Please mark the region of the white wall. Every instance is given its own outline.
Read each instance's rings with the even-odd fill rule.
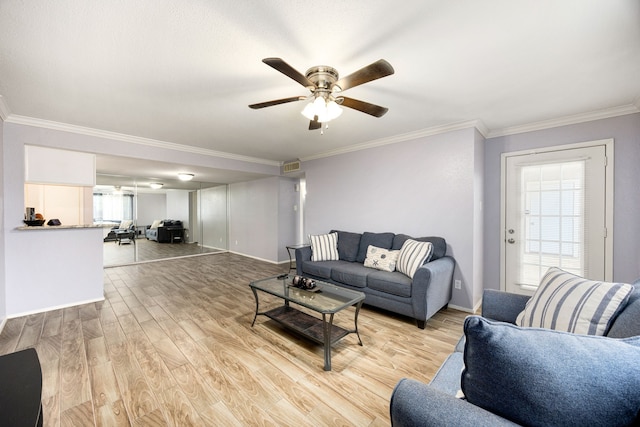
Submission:
[[[613,240],[614,246],[613,281],[630,282],[640,277],[640,214],[640,192],[638,188],[640,181],[640,113],[623,116],[532,132],[489,139],[486,141],[485,160],[485,178],[484,265],[484,287],[488,289],[500,289],[500,283],[500,158],[502,153],[545,147],[614,138],[614,221]]]
[[[166,195],[163,193],[138,193],[136,198],[137,204],[137,220],[136,222],[138,226],[149,226],[156,220],[162,220],[167,218],[167,204]]]
[[[440,236],[447,240],[449,254],[456,259],[457,265],[454,277],[462,281],[462,290],[453,290],[452,305],[470,309],[479,298],[476,291],[481,285],[475,283],[481,275],[482,266],[474,264],[474,253],[478,253],[479,220],[481,216],[478,189],[474,184],[481,151],[482,140],[472,128],[457,131],[306,162],[302,165],[305,172],[306,184],[305,229],[308,234],[326,233],[332,229],[356,232],[389,232],[410,234],[415,237]]]
[[[97,228],[80,229],[28,230],[11,230],[12,253],[19,254],[21,258],[18,262],[14,256],[9,258],[11,263],[7,269],[6,305],[7,315],[11,317],[19,316],[47,310],[97,301],[104,299],[103,273],[102,264],[103,259],[102,228]]]

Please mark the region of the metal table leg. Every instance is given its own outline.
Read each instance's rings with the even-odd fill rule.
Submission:
[[[327,323],[326,314],[324,313],[322,314],[323,322],[324,348],[324,371],[331,371],[331,333],[334,315],[334,313],[330,313],[329,320]]]
[[[253,327],[257,318],[257,317],[259,310],[259,301],[256,289],[252,287],[252,292],[253,292],[256,304],[256,308],[254,317],[251,327]]]

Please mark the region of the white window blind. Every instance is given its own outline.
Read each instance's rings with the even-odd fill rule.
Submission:
[[[536,286],[549,267],[554,266],[584,277],[588,277],[586,258],[589,249],[585,237],[585,227],[588,211],[584,206],[589,206],[585,190],[586,162],[582,160],[538,165],[524,165],[520,167],[521,199],[521,228],[525,233],[524,244],[520,246],[521,254],[520,279],[522,284]]]

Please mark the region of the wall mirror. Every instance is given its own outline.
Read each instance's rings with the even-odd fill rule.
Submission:
[[[223,251],[228,250],[228,186],[196,181],[185,181],[167,179],[159,180],[151,178],[103,174],[97,173],[96,178],[96,185],[93,190],[93,222],[103,225],[104,267]]]

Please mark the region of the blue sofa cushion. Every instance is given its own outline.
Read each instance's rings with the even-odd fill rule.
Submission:
[[[331,279],[337,282],[343,283],[355,287],[363,288],[367,286],[367,275],[378,270],[366,267],[361,264],[355,263],[342,262],[342,263],[333,267],[331,273]]]
[[[341,261],[302,261],[302,270],[303,274],[307,274],[326,279],[331,279],[331,272],[334,267],[345,262]]]
[[[338,238],[337,247],[339,255],[339,259],[342,260],[352,262],[356,261],[358,254],[362,234],[342,231],[336,230],[332,230],[331,233],[338,233]]]
[[[411,291],[412,279],[401,273],[397,272],[373,271],[367,277],[367,285],[370,289],[374,289],[383,292],[403,297],[411,297]]]
[[[634,288],[624,309],[617,317],[611,327],[607,335],[608,337],[615,338],[624,338],[640,335],[640,279],[633,283]]]
[[[431,242],[433,246],[433,251],[429,261],[433,261],[445,256],[446,252],[446,241],[444,238],[431,236],[432,237],[426,237],[414,238],[405,234],[397,234],[394,238],[392,244],[392,250],[400,250],[402,246],[407,239],[411,239],[422,242]]]
[[[364,232],[361,237],[359,249],[356,261],[360,263],[364,263],[369,245],[372,245],[380,248],[387,249],[391,249],[395,233],[378,233]]]
[[[464,368],[461,378],[462,390],[469,402],[518,423],[528,425],[592,425],[621,426],[640,422],[638,416],[640,409],[640,337],[618,340],[605,337],[580,335],[545,329],[519,327],[508,323],[494,322],[478,316],[468,316],[464,324],[466,342],[464,354]]]

